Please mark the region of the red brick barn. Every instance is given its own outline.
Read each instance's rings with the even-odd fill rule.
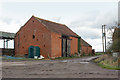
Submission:
[[[80,40],[81,44],[81,54],[86,54],[84,55],[92,54],[92,46],[86,42],[86,41],[81,38]]]
[[[50,21],[35,17],[36,16],[32,16],[20,29],[16,34],[15,39],[15,55],[18,56],[24,56],[24,55],[29,53],[28,50],[29,47],[32,46],[36,46],[40,47],[40,55],[41,55],[47,58],[48,56],[51,57],[57,57],[68,56],[70,55],[78,52],[78,35],[75,33],[65,25]]]

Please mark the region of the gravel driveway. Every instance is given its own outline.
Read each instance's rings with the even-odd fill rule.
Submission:
[[[83,58],[72,59],[66,60],[37,60],[23,61],[17,60],[19,61],[9,61],[3,60],[2,63],[2,77],[5,78],[118,78],[118,70],[114,70],[104,69],[100,67],[96,64],[91,61],[93,59],[97,57],[85,57]]]

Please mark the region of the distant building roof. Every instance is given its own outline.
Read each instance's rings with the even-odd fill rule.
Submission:
[[[43,24],[50,30],[54,32],[59,33],[63,35],[72,36],[77,37],[79,36],[75,33],[65,25],[63,24],[58,23],[47,20],[36,17],[34,18],[37,18],[38,21]],[[34,16],[33,15],[33,17],[34,17]]]
[[[88,46],[89,47],[93,47],[91,45],[86,42],[86,41],[81,38],[81,45]]]
[[[15,33],[12,33],[0,31],[0,39],[14,39],[15,35]]]

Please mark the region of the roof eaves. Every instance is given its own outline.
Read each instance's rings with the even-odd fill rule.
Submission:
[[[87,44],[87,46],[93,47],[91,45],[81,38],[81,40]],[[83,45],[84,45],[84,44],[83,43]]]

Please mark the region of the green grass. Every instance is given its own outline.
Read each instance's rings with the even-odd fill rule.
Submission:
[[[60,60],[69,59],[76,58],[80,58],[80,56],[74,55],[70,56],[72,57],[58,57],[54,59],[56,60]]]
[[[120,67],[108,65],[106,64],[104,64],[99,63],[97,64],[103,68],[115,70],[120,70]]]
[[[84,53],[83,52],[82,57],[89,56],[94,56],[91,54],[87,54]]]
[[[95,53],[95,55],[91,54],[92,53],[88,54],[83,53],[82,56],[82,57],[89,56],[94,56],[103,55],[105,53]]]
[[[95,56],[102,55],[105,53],[95,53]]]
[[[103,55],[100,57],[94,60],[94,62],[98,64],[100,67],[108,69],[116,70],[120,70],[120,67],[118,67],[118,60],[113,61],[115,60],[112,58],[113,57],[106,54],[104,55]]]

